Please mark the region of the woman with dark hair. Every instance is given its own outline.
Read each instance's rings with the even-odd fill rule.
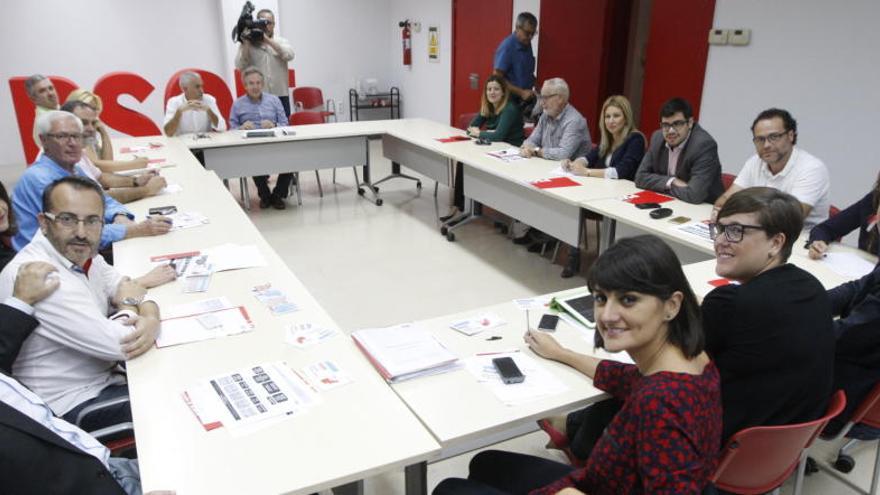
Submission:
[[[549,334],[529,330],[524,339],[537,354],[569,365],[593,379],[594,385],[623,401],[623,406],[613,419],[582,469],[545,459],[521,454],[496,451],[481,452],[471,460],[469,479],[446,479],[435,489],[434,494],[459,493],[515,493],[552,494],[568,488],[571,493],[609,494],[630,493],[700,493],[714,469],[720,445],[721,415],[718,371],[703,351],[703,338],[697,301],[672,250],[661,239],[651,236],[621,239],[598,258],[588,277],[588,285],[595,298],[597,330],[596,344],[612,352],[626,351],[636,364],[631,365],[580,354],[562,347]]]
[[[716,222],[710,225],[716,256],[716,274],[739,283],[718,287],[707,295],[702,304],[703,325],[706,336],[706,349],[721,373],[723,411],[723,440],[747,427],[790,424],[812,420],[822,416],[832,392],[834,341],[830,302],[823,287],[815,277],[787,261],[803,225],[802,207],[796,198],[775,188],[756,187],[742,190],[732,195],[719,211]]]
[[[15,256],[16,252],[12,247],[11,241],[12,237],[17,231],[17,227],[9,196],[4,185],[0,181],[0,270],[2,270],[11,259]]]
[[[807,245],[809,258],[820,259],[827,252],[828,244],[848,234],[854,230],[859,228],[858,248],[880,257],[880,242],[878,242],[878,216],[880,216],[880,173],[872,190],[859,201],[851,205],[833,217],[829,218],[811,229]]]
[[[469,136],[493,142],[502,141],[517,147],[521,145],[524,139],[523,124],[523,118],[520,108],[510,100],[511,93],[508,84],[504,78],[497,75],[492,75],[487,78],[481,98],[481,107],[479,112],[468,125],[467,132]],[[460,162],[456,164],[454,189],[453,210],[449,215],[440,218],[443,222],[449,220],[464,210],[463,177],[462,171],[463,166]]]

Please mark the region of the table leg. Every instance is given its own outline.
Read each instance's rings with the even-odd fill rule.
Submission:
[[[427,495],[427,462],[421,462],[421,463],[410,465],[405,467],[405,491],[406,495]]]
[[[242,201],[245,209],[249,211],[250,209],[249,193],[247,183],[247,177],[242,177],[238,180],[240,180],[240,188]]]
[[[360,480],[332,488],[333,495],[363,495],[364,491],[364,484],[363,480]]]
[[[603,216],[599,242],[599,254],[603,253],[614,242],[616,233],[616,220],[612,219],[607,216]]]
[[[383,200],[378,195],[378,190],[370,180],[370,148],[369,137],[365,137],[365,159],[362,176],[363,181],[357,184],[357,191],[360,196],[364,196],[367,190],[372,194],[374,203],[378,206],[382,206]],[[355,177],[357,177],[356,170],[355,172]]]

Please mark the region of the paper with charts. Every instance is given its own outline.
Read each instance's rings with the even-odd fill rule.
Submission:
[[[183,399],[195,414],[198,420],[207,432],[222,426],[234,430],[250,426],[266,426],[284,418],[302,412],[319,401],[317,394],[302,378],[291,370],[284,362],[278,361],[250,366],[201,380],[187,388],[182,394]]]
[[[509,162],[521,160],[525,159],[520,153],[519,148],[514,147],[510,147],[505,149],[494,151],[487,152],[488,155],[501,160],[505,162]]]
[[[537,400],[543,397],[559,394],[569,389],[565,384],[554,376],[534,359],[519,352],[508,352],[476,355],[465,360],[465,367],[476,379],[490,390],[500,401],[509,406],[513,406]],[[513,384],[505,384],[501,378],[491,360],[500,357],[511,357],[525,377],[524,382]]]

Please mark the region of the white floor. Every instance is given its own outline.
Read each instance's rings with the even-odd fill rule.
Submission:
[[[440,235],[437,217],[447,213],[450,191],[442,185],[436,200],[433,195],[433,181],[423,179],[424,188],[418,192],[413,182],[396,179],[380,185],[384,205],[378,207],[357,195],[351,169],[341,169],[337,171],[338,184],[332,184],[330,171],[321,171],[325,197],[320,199],[314,173],[301,174],[303,205],[297,207],[295,198],[288,198],[287,210],[260,210],[254,201],[250,214],[251,219],[296,275],[309,287],[315,297],[345,331],[361,327],[387,325],[462,311],[520,297],[569,288],[586,283],[583,276],[565,280],[559,277],[561,266],[513,244],[487,221],[474,222],[457,231],[456,242],[449,243]],[[453,476],[465,477],[472,452],[429,465],[428,478],[429,491],[443,479]],[[546,434],[534,432],[504,442],[493,447],[563,460],[561,456],[544,449]],[[365,494],[387,495],[403,493],[403,476],[401,472],[384,474],[365,481]],[[804,494],[836,494],[855,493],[822,472],[807,478]],[[869,486],[875,449],[871,447],[855,452],[857,465],[852,477],[862,486]],[[382,158],[378,143],[374,143],[372,158],[374,180],[383,177],[390,171],[390,164]],[[831,449],[826,448],[816,457],[826,459],[832,456]],[[251,183],[251,198],[257,197]],[[784,492],[791,491],[789,482]]]

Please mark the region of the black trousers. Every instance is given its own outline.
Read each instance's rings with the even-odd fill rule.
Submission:
[[[566,419],[566,433],[569,439],[569,446],[573,454],[582,461],[588,459],[595,445],[617,413],[623,407],[623,401],[616,399],[607,399],[584,409],[569,414]]]
[[[543,458],[511,452],[490,450],[479,453],[470,462],[468,479],[450,478],[443,481],[432,491],[433,495],[475,495],[479,494],[494,495],[511,495],[526,494],[530,491],[547,485],[565,476],[575,469],[571,466]]]
[[[284,174],[279,174],[273,191],[270,191],[268,184],[269,175],[258,176],[254,176],[253,180],[257,187],[259,197],[262,199],[281,198],[282,199],[287,197],[289,188],[293,178],[293,173],[282,173]]]

